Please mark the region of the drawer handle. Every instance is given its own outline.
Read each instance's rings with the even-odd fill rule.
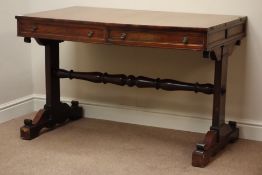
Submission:
[[[122,33],[120,37],[121,40],[125,40],[127,36],[127,33]]]
[[[89,39],[90,38],[93,37],[94,33],[93,31],[89,31],[88,34]]]
[[[183,37],[182,43],[184,44],[188,44],[189,39],[187,38],[189,37]]]
[[[34,32],[38,29],[38,27],[34,25],[33,27],[32,25],[31,31]]]

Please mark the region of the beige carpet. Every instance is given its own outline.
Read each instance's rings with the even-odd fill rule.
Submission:
[[[215,161],[211,162],[205,169],[198,168],[191,167],[191,154],[196,142],[202,139],[203,135],[194,133],[177,131],[157,128],[90,119],[83,119],[66,125],[50,132],[44,134],[32,141],[24,141],[20,139],[18,129],[21,125],[24,117],[9,121],[0,125],[0,174],[3,175],[103,175],[219,175],[262,175],[262,142],[258,142],[245,140],[240,140],[236,143],[227,147],[222,154],[218,154]]]

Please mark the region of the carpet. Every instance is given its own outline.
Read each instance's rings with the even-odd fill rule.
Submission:
[[[240,139],[234,144],[228,146],[220,153],[216,157],[206,168],[196,168],[191,166],[191,155],[196,143],[204,138],[202,134],[151,127],[85,118],[65,125],[49,132],[44,133],[39,137],[31,141],[25,141],[20,139],[19,134],[19,129],[23,122],[23,118],[32,118],[33,114],[14,119],[0,125],[0,174],[3,175],[236,175],[262,175],[262,142],[259,142]]]

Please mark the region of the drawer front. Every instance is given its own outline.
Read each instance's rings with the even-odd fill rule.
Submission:
[[[105,41],[105,29],[101,27],[94,27],[87,25],[63,24],[47,23],[36,22],[36,23],[29,21],[22,21],[19,26],[19,34],[24,35],[22,36],[34,37],[51,39],[64,40],[78,41],[87,42],[104,43]]]
[[[176,31],[172,32],[168,31],[139,31],[111,29],[109,31],[109,42],[118,44],[129,45],[151,46],[153,47],[155,46],[159,47],[176,48],[189,48],[202,49],[204,45],[204,34],[196,32],[192,32]]]

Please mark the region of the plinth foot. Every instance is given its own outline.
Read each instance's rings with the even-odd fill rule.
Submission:
[[[69,120],[75,120],[79,119],[84,116],[83,115],[83,111],[82,107],[80,107],[77,101],[72,101],[70,106],[65,103],[61,103],[57,105],[56,105],[54,109],[48,109],[46,106],[45,108],[38,111],[33,120],[27,119],[24,120],[24,124],[25,125],[20,128],[20,135],[22,139],[27,140],[31,140],[39,136],[40,133],[43,128],[47,128],[52,129],[50,128],[55,128],[57,125],[62,124]]]
[[[192,165],[195,167],[199,167],[203,168],[204,167],[210,162],[212,157],[221,150],[229,143],[233,143],[238,139],[239,135],[239,130],[236,126],[236,122],[230,122],[227,124],[223,124],[218,130],[212,129],[208,131],[203,142],[196,145],[196,150],[193,152],[192,157]]]

